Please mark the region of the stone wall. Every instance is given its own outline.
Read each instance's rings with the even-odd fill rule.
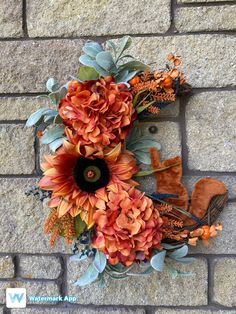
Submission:
[[[88,0],[0,0],[0,155],[0,223],[0,313],[66,313],[158,314],[236,313],[236,87],[236,63],[235,59],[236,39],[236,1],[212,0]],[[35,130],[23,128],[26,118],[34,110],[46,104],[41,100],[36,99],[36,95],[45,93],[45,82],[49,76],[57,77],[61,82],[76,73],[82,44],[90,37],[101,42],[110,37],[118,37],[130,33],[135,43],[132,54],[147,62],[154,62],[161,68],[167,54],[172,52],[182,56],[184,61],[182,68],[193,87],[193,95],[178,102],[171,108],[165,109],[157,121],[144,125],[147,131],[150,125],[157,125],[156,136],[163,145],[163,158],[181,154],[184,162],[184,180],[190,191],[197,180],[204,176],[212,176],[223,180],[229,188],[229,204],[221,217],[225,227],[218,238],[212,241],[209,248],[198,247],[191,252],[197,259],[192,267],[186,266],[182,270],[192,269],[193,275],[172,280],[166,273],[139,280],[132,279],[126,282],[109,282],[103,290],[94,285],[88,288],[74,288],[73,283],[82,271],[81,267],[68,261],[70,251],[61,240],[51,251],[41,229],[48,209],[39,202],[24,195],[25,190],[36,182],[40,175],[39,161],[43,151],[34,136]],[[77,295],[76,305],[64,302],[49,304],[28,304],[27,309],[11,311],[5,308],[5,287],[26,287],[29,295]],[[147,184],[152,185],[154,180],[148,179]]]

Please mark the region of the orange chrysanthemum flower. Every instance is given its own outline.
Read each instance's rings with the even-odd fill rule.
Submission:
[[[119,144],[114,148],[108,148],[103,151],[91,151],[82,153],[79,145],[74,145],[65,140],[62,147],[53,155],[45,156],[45,163],[41,164],[44,172],[44,177],[39,181],[39,188],[52,191],[52,197],[48,204],[49,209],[57,207],[59,218],[69,212],[73,217],[80,215],[82,220],[84,220],[90,229],[94,225],[93,215],[96,208],[105,209],[109,191],[116,193],[123,189],[129,189],[131,185],[138,184],[130,178],[139,170],[131,152],[127,151],[121,151],[123,145]]]
[[[125,84],[118,84],[114,83],[112,77],[108,77],[100,80],[83,82],[73,81],[69,82],[68,91],[66,95],[61,101],[59,105],[59,113],[64,123],[73,133],[76,139],[76,141],[81,143],[81,145],[100,146],[109,146],[114,143],[117,144],[125,139],[130,128],[135,115],[132,103],[132,94],[128,90]]]
[[[141,192],[133,187],[127,191],[122,191],[118,194],[111,192],[108,195],[107,208],[96,211],[94,215],[94,219],[96,224],[96,234],[93,240],[93,246],[108,255],[110,264],[114,265],[120,262],[127,266],[131,265],[136,261],[149,259],[151,254],[151,249],[160,248],[160,244],[162,236],[160,228],[162,221],[156,208],[155,208],[151,199],[147,197]]]

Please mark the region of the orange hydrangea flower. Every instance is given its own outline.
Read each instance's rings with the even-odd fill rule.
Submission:
[[[141,192],[133,187],[127,191],[122,191],[118,194],[111,191],[108,195],[108,200],[106,209],[100,209],[94,213],[94,218],[96,225],[96,234],[93,240],[93,246],[108,255],[109,263],[114,265],[121,261],[126,267],[138,260],[145,260],[150,259],[151,250],[155,248],[160,248],[162,233],[160,228],[162,223],[158,210],[155,208],[151,199],[147,197]]]
[[[59,113],[65,125],[69,127],[77,142],[79,142],[83,145],[88,145],[96,147],[105,146],[109,146],[114,143],[117,144],[125,139],[128,133],[129,128],[132,126],[132,122],[135,118],[135,113],[132,102],[132,95],[125,84],[115,84],[111,76],[100,80],[83,82],[73,81],[69,81],[68,92],[66,95],[61,101],[59,105]]]

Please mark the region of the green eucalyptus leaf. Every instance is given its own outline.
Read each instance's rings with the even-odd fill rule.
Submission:
[[[109,73],[112,74],[117,73],[117,71],[118,71],[112,56],[110,52],[108,51],[104,51],[99,53],[96,55],[96,60],[97,64]]]
[[[119,61],[123,59],[128,58],[134,59],[135,58],[131,55],[127,54],[128,55],[123,55],[123,56],[119,58]]]
[[[103,275],[100,279],[99,277],[98,287],[102,289],[105,287],[105,282],[104,277]]]
[[[55,152],[63,143],[66,138],[64,137],[60,138],[59,138],[55,140],[49,144],[49,147],[52,152]]]
[[[80,262],[86,260],[88,258],[86,254],[84,254],[82,255],[81,253],[77,253],[79,254],[76,254],[72,256],[69,257],[70,261]]]
[[[151,161],[150,154],[142,151],[135,151],[133,152],[135,156],[135,157],[139,164],[140,163],[144,163],[142,164],[150,165],[151,163]]]
[[[189,264],[193,263],[196,259],[192,257],[185,257],[181,258],[175,258],[175,261],[185,264]]]
[[[82,55],[79,57],[79,61],[83,64],[87,66],[94,67],[94,64],[97,62],[89,56],[87,55]]]
[[[141,94],[147,91],[144,90],[140,90],[135,96],[133,100],[133,104],[135,108],[138,103],[138,99]]]
[[[59,90],[60,98],[66,97],[64,96],[66,95],[68,90],[67,86],[62,86]]]
[[[174,269],[176,268],[170,267],[169,268],[169,272],[171,276],[172,279],[175,279],[178,275],[178,270]]]
[[[82,49],[83,51],[84,52],[89,56],[95,59],[96,55],[100,52],[104,50],[103,49],[101,45],[99,43],[91,41],[92,42],[87,42],[83,47]]]
[[[47,82],[46,83],[47,90],[50,92],[53,92],[58,89],[58,83],[57,85],[54,78],[49,78]]]
[[[139,114],[150,106],[154,103],[156,102],[154,101],[152,101],[148,103],[143,105],[138,105],[136,108],[137,113]]]
[[[143,63],[139,61],[130,61],[128,62],[123,64],[118,68],[121,69],[127,69],[131,71],[137,70],[142,71],[143,71],[149,68],[148,66]]]
[[[167,243],[161,243],[161,245],[164,249],[169,250],[174,250],[183,246],[185,244],[171,244],[171,245]]]
[[[166,254],[166,251],[164,250],[162,251],[161,251],[156,254],[151,258],[150,263],[152,267],[156,270],[161,272],[162,271],[164,267],[164,263]]]
[[[85,222],[81,219],[80,215],[77,215],[75,218],[75,227],[76,235],[78,236],[86,230],[86,226],[87,226]]]
[[[107,46],[113,50],[115,57],[116,59],[116,52],[117,54],[116,47],[115,43],[111,40],[107,40],[106,43]]]
[[[81,55],[79,59],[79,60],[82,64],[87,66],[92,67],[102,76],[106,76],[109,75],[109,72],[108,72],[100,66],[99,66],[97,62],[90,57],[86,55]]]
[[[60,115],[58,114],[57,114],[54,119],[53,123],[58,124],[63,124],[63,121]]]
[[[52,128],[46,131],[45,132],[41,139],[41,142],[44,144],[49,144],[59,138],[63,137],[64,131],[64,127],[62,126],[57,125]]]
[[[161,148],[161,147],[160,143],[159,143],[154,140],[150,139],[146,139],[145,141],[141,141],[133,143],[130,144],[129,148],[132,152],[135,151],[140,151],[138,150],[144,151],[149,153],[149,151],[150,147],[154,147],[158,149],[159,151]]]
[[[34,126],[32,125],[40,124],[42,120],[45,113],[46,112],[50,109],[47,108],[42,108],[40,109],[35,112],[31,114],[26,123],[26,126],[29,127]]]
[[[135,272],[127,272],[127,275],[132,276],[146,276],[152,273],[154,269],[152,268],[154,267],[150,266],[148,267],[144,270],[141,272],[133,273]]]
[[[47,124],[49,124],[53,123],[54,119],[54,116],[46,115],[45,115],[43,121]]]
[[[81,66],[79,70],[78,77],[79,80],[82,81],[91,80],[95,80],[99,78],[99,74],[97,72],[93,67],[87,66]]]
[[[93,264],[96,269],[99,273],[102,273],[104,270],[106,266],[107,262],[106,255],[102,252],[98,250],[97,251],[95,257],[93,261]]]
[[[129,72],[129,70],[126,70],[122,71],[115,77],[116,83],[123,83],[123,82],[125,83],[132,79],[139,71],[133,71]]]
[[[121,40],[120,46],[117,53],[117,59],[119,59],[122,55],[125,50],[129,48],[132,43],[132,38],[129,36],[124,36]]]
[[[61,99],[61,96],[59,91],[56,91],[51,93],[50,92],[49,97],[50,99],[54,105],[58,105]]]
[[[187,255],[188,253],[188,247],[187,245],[183,245],[182,247],[177,249],[173,252],[168,255],[170,258],[175,259],[177,258],[178,259],[183,257]]]
[[[58,114],[58,111],[56,110],[48,109],[44,114],[44,119],[43,119],[45,123],[49,124],[53,123],[55,118]]]
[[[76,286],[84,286],[90,284],[96,280],[98,278],[99,274],[99,273],[93,265],[94,264],[91,264],[78,280],[75,283]]]

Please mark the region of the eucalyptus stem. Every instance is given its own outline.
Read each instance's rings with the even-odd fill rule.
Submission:
[[[168,169],[172,167],[177,166],[181,164],[181,162],[176,162],[178,163],[175,163],[171,165],[167,166],[154,169],[150,170],[148,170],[140,171],[133,175],[137,177],[150,175],[156,172],[160,172]]]

